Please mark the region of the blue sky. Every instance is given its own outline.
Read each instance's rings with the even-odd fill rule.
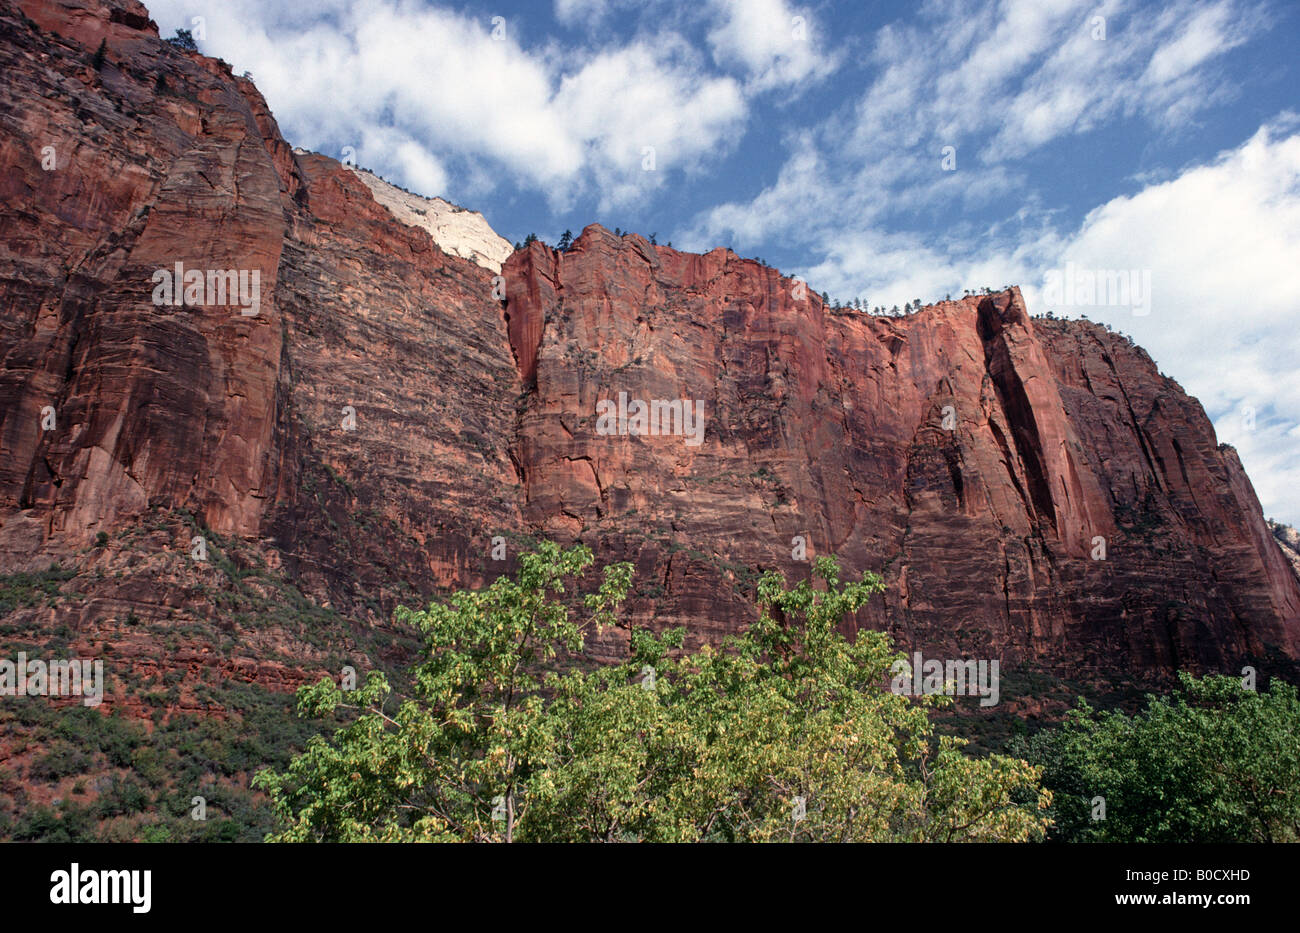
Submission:
[[[550,241],[597,221],[700,251],[722,244],[805,278],[815,290],[886,307],[989,286],[1020,284],[1034,313],[1084,314],[1134,336],[1165,371],[1203,402],[1221,440],[1237,446],[1268,515],[1300,525],[1300,383],[1295,366],[1300,342],[1300,3],[1284,0],[910,2],[749,0],[557,0],[550,2],[439,3],[407,1],[157,0],[149,5],[164,35],[194,27],[202,50],[253,74],[290,142],[342,158],[351,146],[359,163],[412,190],[479,210],[511,242],[532,231]],[[1100,277],[1122,270],[1150,283],[1149,301],[1113,294],[1089,306],[1047,304],[1050,275],[1068,269]]]

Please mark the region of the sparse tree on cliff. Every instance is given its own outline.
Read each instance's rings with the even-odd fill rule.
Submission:
[[[570,230],[566,229],[561,236],[557,248],[561,251],[566,251],[571,248],[573,237]]]
[[[169,43],[178,48],[188,51],[193,51],[197,52],[198,48],[190,30],[182,29],[178,29],[174,35],[166,40]]]
[[[308,714],[355,707],[359,716],[331,738],[315,737],[284,773],[262,772],[254,782],[271,796],[281,825],[272,841],[339,840],[552,841],[1021,840],[1041,838],[1050,797],[1037,788],[1037,773],[1027,763],[1000,756],[968,758],[960,740],[934,736],[927,709],[947,698],[903,696],[884,689],[896,656],[885,633],[861,632],[850,642],[836,627],[884,586],[872,573],[841,585],[835,560],[819,557],[811,580],[790,587],[772,570],[757,582],[759,619],[720,646],[683,653],[684,630],[630,629],[624,662],[593,668],[581,659],[585,637],[615,623],[632,575],[631,564],[610,565],[598,590],[585,598],[586,620],[572,621],[565,594],[592,562],[591,550],[546,544],[521,558],[519,575],[397,616],[424,631],[427,644],[412,672],[414,696],[398,699],[381,673],[371,673],[364,687],[349,693],[327,680],[299,692],[300,710]]]

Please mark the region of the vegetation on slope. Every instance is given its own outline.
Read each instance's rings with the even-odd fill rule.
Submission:
[[[792,588],[774,571],[758,582],[759,621],[718,647],[682,652],[683,630],[630,629],[625,662],[593,669],[579,661],[586,633],[615,624],[633,572],[629,564],[609,565],[598,591],[586,597],[587,619],[574,622],[563,598],[593,559],[588,548],[545,545],[522,558],[518,579],[500,578],[481,592],[465,591],[407,616],[426,634],[425,650],[413,671],[414,694],[398,697],[378,672],[353,694],[326,680],[300,692],[300,707],[309,715],[356,707],[360,716],[330,738],[316,737],[285,771],[264,771],[256,781],[274,799],[282,827],[272,838],[284,841],[520,841],[1029,840],[1043,837],[1050,795],[1039,788],[1037,769],[1007,756],[967,757],[958,738],[935,737],[927,711],[947,698],[900,696],[882,688],[896,659],[886,634],[867,632],[850,641],[836,631],[838,621],[884,587],[872,573],[841,585],[836,561],[821,557],[814,568],[823,589],[802,581]]]

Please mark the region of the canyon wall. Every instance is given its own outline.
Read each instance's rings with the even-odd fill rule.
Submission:
[[[798,570],[791,544],[802,535],[811,554],[837,553],[847,568],[881,571],[889,586],[882,602],[865,609],[861,623],[893,630],[904,642],[940,653],[1028,659],[1077,673],[1223,665],[1272,645],[1294,654],[1300,599],[1294,574],[1274,544],[1235,452],[1218,444],[1202,408],[1127,340],[1091,323],[1030,319],[1018,290],[939,303],[900,319],[831,311],[798,281],[721,249],[696,257],[591,226],[565,254],[535,244],[506,263],[511,341],[530,395],[517,440],[526,483],[523,519],[557,536],[600,540],[604,552],[637,559],[638,569],[676,597],[656,615],[710,635],[743,625],[748,607],[728,594],[728,567]],[[602,436],[596,429],[596,402],[622,392],[635,399],[701,399],[708,417],[705,443],[694,448],[678,437]]]
[[[191,576],[188,532],[162,542],[174,570],[145,577],[110,545],[152,514],[182,514],[213,535],[240,542],[313,599],[362,628],[383,627],[394,604],[490,579],[512,564],[491,560],[492,539],[504,537],[510,556],[539,536],[591,544],[599,561],[632,560],[638,570],[629,615],[649,625],[685,624],[693,640],[719,638],[752,618],[746,587],[763,568],[803,578],[816,555],[837,553],[846,572],[878,571],[889,589],[847,625],[883,628],[929,656],[1006,658],[1076,677],[1167,674],[1176,668],[1231,669],[1246,659],[1300,656],[1300,583],[1272,537],[1235,452],[1219,445],[1201,406],[1126,340],[1091,323],[1031,319],[1018,290],[935,304],[900,319],[830,311],[810,288],[723,249],[696,256],[590,225],[565,253],[537,242],[505,259],[501,300],[491,231],[476,225],[463,249],[439,226],[377,201],[375,180],[286,143],[257,88],[221,62],[162,43],[143,6],[128,0],[0,0],[0,190],[0,574],[62,564],[77,570],[91,598],[27,615],[24,624],[110,633],[127,611],[161,623],[222,614]],[[597,404],[619,398],[700,401],[705,420],[704,441],[598,432]],[[259,306],[155,304],[155,273],[182,268],[258,272]],[[591,645],[596,657],[611,657],[625,633],[612,631]]]

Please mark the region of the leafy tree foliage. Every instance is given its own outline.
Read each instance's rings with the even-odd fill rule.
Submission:
[[[1245,688],[1237,678],[1211,675],[1201,680],[1183,672],[1179,692],[1167,697],[1150,697],[1143,713],[1098,712],[1082,700],[1061,726],[1021,742],[1015,750],[1043,767],[1043,783],[1054,791],[1054,838],[1067,841],[1162,842],[1300,841],[1300,704],[1295,687],[1274,678],[1265,694]],[[1104,819],[1094,818],[1095,798],[1104,798]]]
[[[631,564],[609,565],[599,588],[584,599],[584,621],[572,620],[566,597],[592,561],[590,549],[546,544],[521,559],[517,579],[500,578],[481,591],[463,591],[422,611],[398,610],[426,634],[426,649],[413,671],[414,697],[396,698],[383,674],[371,673],[363,688],[347,694],[327,680],[300,692],[300,710],[309,715],[354,706],[358,718],[329,738],[318,736],[284,773],[262,772],[255,781],[273,797],[281,827],[271,840],[659,841],[868,840],[1021,840],[1042,838],[1050,799],[1029,764],[999,755],[976,760],[961,752],[961,739],[935,739],[926,710],[946,698],[897,696],[886,689],[895,655],[885,634],[865,631],[850,641],[836,626],[884,586],[872,573],[841,585],[836,561],[820,557],[814,568],[820,587],[803,580],[791,588],[773,571],[758,580],[759,618],[747,631],[715,647],[684,651],[684,630],[629,629],[624,663],[595,667],[581,657],[586,635],[613,626],[632,577]]]

